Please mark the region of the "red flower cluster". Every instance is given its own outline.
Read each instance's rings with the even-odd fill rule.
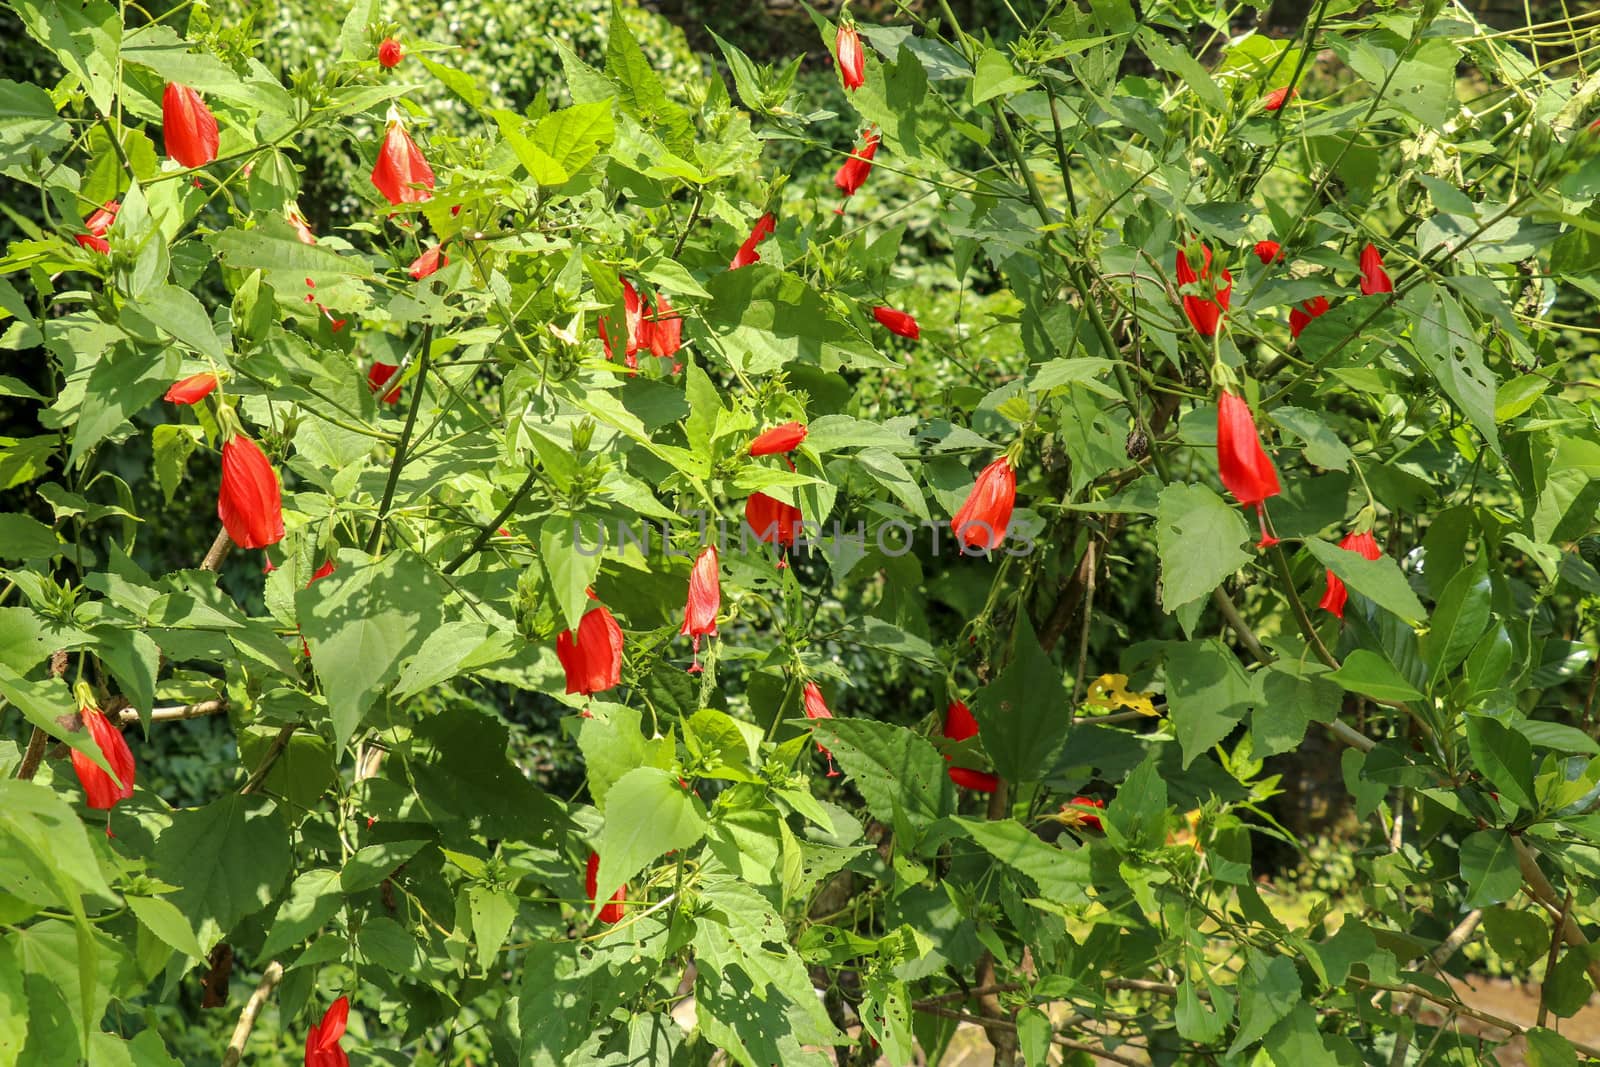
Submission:
[[[1014,506],[1016,484],[1015,474],[1007,457],[1003,456],[990,464],[979,474],[967,499],[952,520],[951,527],[958,541],[964,546],[992,551],[1003,542],[1009,526]]]
[[[694,659],[689,673],[699,673],[702,669],[697,659],[702,636],[715,636],[717,632],[716,619],[721,603],[720,591],[719,554],[715,545],[709,545],[702,551],[691,569],[684,619],[679,635],[692,635]]]
[[[1267,530],[1264,509],[1264,499],[1280,494],[1281,488],[1275,468],[1264,450],[1250,409],[1243,400],[1225,389],[1218,400],[1217,442],[1219,474],[1226,488],[1243,505],[1256,507],[1261,532],[1258,550],[1279,543]]]
[[[949,703],[943,725],[943,736],[953,741],[961,741],[978,735],[979,727],[968,706],[958,698]],[[951,765],[946,769],[950,780],[958,786],[986,793],[992,793],[999,786],[999,778],[995,774]],[[952,762],[952,757],[946,755],[947,763]]]
[[[606,904],[600,908],[598,917],[600,922],[607,924],[614,924],[623,918],[627,888],[624,884],[611,896]],[[595,901],[597,890],[597,881],[600,858],[596,852],[591,851],[586,865],[585,886],[587,896],[592,906]]]
[[[196,168],[216,160],[219,148],[219,133],[216,119],[196,91],[180,83],[168,82],[163,95],[163,138],[167,154],[186,168]]]
[[[130,748],[122,733],[99,708],[85,702],[88,694],[81,694],[80,716],[92,742],[100,751],[115,774],[115,778],[102,769],[86,754],[76,749],[71,752],[72,767],[84,790],[88,807],[98,810],[109,810],[119,802],[132,796],[136,775],[136,764]]]
[[[1328,568],[1325,575],[1326,580],[1325,591],[1318,606],[1329,611],[1342,619],[1348,596],[1345,584]],[[1372,534],[1368,531],[1346,534],[1339,544],[1340,549],[1354,552],[1369,560],[1376,561],[1382,554]]]
[[[913,340],[920,339],[920,330],[916,319],[909,314],[883,306],[874,307],[873,313],[877,322],[896,335]]]
[[[729,266],[730,271],[761,261],[761,255],[756,250],[757,246],[775,231],[775,215],[769,212],[762,215],[754,226],[750,235],[741,245]]]
[[[193,405],[216,389],[219,383],[218,377],[214,373],[202,372],[185,378],[173,384],[163,397],[166,401],[182,405]]]
[[[386,131],[371,177],[372,184],[393,205],[424,202],[431,199],[435,181],[434,173],[406,129],[397,112],[391,111]]]
[[[374,361],[368,372],[367,379],[370,392],[376,393],[381,389],[396,375],[400,368],[396,365],[380,361]],[[382,397],[383,402],[387,404],[394,404],[400,399],[401,390],[398,385]]]
[[[380,44],[377,51],[378,62],[384,69],[391,69],[397,66],[405,57],[405,53],[399,42],[392,37],[386,37]]]
[[[819,686],[813,682],[806,682],[803,688],[803,708],[808,720],[829,719],[833,717],[827,705]],[[829,768],[826,777],[839,777],[839,772],[833,765],[833,758],[830,750],[818,742],[817,747],[819,753],[826,757]]]
[[[655,308],[644,302],[629,280],[622,277],[624,311],[626,331],[624,358],[627,366],[635,371],[638,367],[637,352],[647,349],[658,358],[671,358],[681,349],[683,320],[675,311],[666,295],[658,292]],[[608,361],[614,358],[613,342],[616,331],[606,316],[598,320],[598,331]],[[671,369],[676,372],[680,366],[675,363]]]
[[[113,199],[105,202],[101,208],[95,210],[84,222],[85,233],[75,235],[75,239],[81,247],[103,254],[109,254],[110,246],[105,237],[114,222],[120,207],[119,201]]]
[[[1181,296],[1183,309],[1193,327],[1200,336],[1209,338],[1217,333],[1222,318],[1229,306],[1232,283],[1231,272],[1225,269],[1221,273],[1223,284],[1215,288],[1215,297],[1187,294]],[[1197,274],[1185,248],[1180,247],[1177,252],[1176,275],[1180,288],[1197,285],[1204,291],[1210,290],[1213,282],[1211,275],[1212,253],[1208,246],[1199,244],[1203,264]]]
[[[869,130],[865,135],[863,143],[841,166],[836,173],[834,183],[847,198],[854,195],[865,182],[871,171],[875,155],[881,140],[880,135],[874,130]],[[834,213],[842,214],[843,210],[842,204]]]
[[[844,86],[851,91],[858,89],[865,83],[864,53],[858,33],[853,24],[847,22],[840,25],[836,35],[836,57],[840,73]]]
[[[235,433],[222,445],[222,475],[218,501],[218,515],[231,540],[241,547],[249,549],[266,547],[281,540],[285,531],[281,510],[280,485],[270,463],[257,444],[241,433]]]
[[[350,1006],[347,996],[341,996],[328,1008],[319,1024],[315,1024],[309,1029],[305,1051],[304,1067],[349,1067],[348,1056],[339,1044],[346,1030]]]
[[[566,674],[566,693],[589,696],[612,688],[619,683],[624,637],[615,619],[603,605],[596,605],[581,618],[577,631],[565,630],[557,638],[557,654]]]

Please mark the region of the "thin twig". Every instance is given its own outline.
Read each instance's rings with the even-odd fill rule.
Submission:
[[[268,965],[252,995],[242,1011],[222,1060],[222,1067],[238,1067],[244,1047],[267,998],[283,976],[284,971],[280,963],[274,961]]]
[[[44,757],[49,737],[43,730],[34,726],[25,752],[15,777],[20,780],[31,780],[35,775]]]
[[[915,1011],[951,1019],[980,1027],[993,1027],[1008,1030],[1015,1040],[1016,1024],[1000,1020],[991,1020],[961,1012],[917,1002],[913,1006]],[[1052,1034],[1053,1043],[1069,1050],[1082,1052],[1099,1059],[1132,1067],[1143,1067],[1138,1061],[1108,1051],[1098,1046],[1076,1041],[1060,1035]]]
[[[227,700],[220,698],[187,705],[156,708],[151,711],[150,718],[152,722],[179,721],[202,717],[224,712],[228,706]],[[119,714],[119,723],[125,726],[141,723],[141,717],[135,708],[125,708]]]
[[[1539,866],[1535,852],[1526,844],[1522,837],[1513,835],[1512,840],[1525,884],[1531,895],[1543,905],[1557,921],[1556,928],[1571,947],[1582,949],[1589,945],[1589,940],[1572,916],[1563,912],[1555,890]],[[1600,986],[1600,962],[1590,957],[1586,963],[1586,969],[1595,986]]]
[[[1514,1035],[1525,1034],[1529,1029],[1514,1022],[1470,1006],[1457,999],[1450,999],[1423,987],[1408,983],[1395,985],[1374,982],[1352,976],[1346,981],[1370,989],[1416,996],[1445,1008],[1454,1013],[1487,1023]],[[1600,1057],[1600,1050],[1567,1037],[1569,1041],[1577,1051],[1591,1057]]]
[[[278,759],[284,751],[297,728],[299,724],[289,724],[281,728],[257,768],[253,771],[240,791],[240,795],[248,795],[257,791]]]
[[[1542,1029],[1546,1024],[1548,1013],[1548,999],[1545,986],[1550,982],[1552,972],[1557,964],[1563,939],[1552,935],[1545,974],[1540,983],[1540,998],[1536,1026]],[[1555,925],[1555,929],[1562,928],[1570,915],[1574,896],[1570,886],[1562,906],[1561,914]]]
[[[482,548],[518,507],[537,479],[538,469],[530,459],[530,468],[525,479],[498,514],[493,517],[488,524],[482,527],[472,543],[442,569],[444,574],[452,574]]]
[[[205,555],[200,565],[200,569],[214,572],[218,570],[232,543],[225,528],[219,530],[212,544]]]

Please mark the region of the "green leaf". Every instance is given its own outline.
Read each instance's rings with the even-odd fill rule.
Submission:
[[[1259,951],[1253,950],[1239,982],[1239,1028],[1228,1055],[1233,1056],[1258,1041],[1301,1000],[1301,982],[1293,961],[1284,956],[1265,957]]]
[[[1397,702],[1420,700],[1422,696],[1398,670],[1380,655],[1364,649],[1358,649],[1348,655],[1340,668],[1323,675],[1326,679],[1335,682],[1348,691],[1359,693],[1380,701]]]
[[[1533,798],[1534,763],[1531,746],[1527,738],[1501,721],[1486,715],[1469,714],[1464,718],[1469,747],[1475,765],[1501,795],[1515,803],[1524,811],[1533,811],[1537,806]]]
[[[1350,587],[1407,622],[1417,624],[1426,617],[1426,612],[1395,561],[1385,555],[1374,561],[1365,559],[1359,553],[1339,548],[1335,544],[1309,537],[1304,543],[1315,558]]]
[[[419,650],[428,636],[443,625],[444,586],[428,562],[406,551],[397,551],[376,560],[352,549],[341,550],[335,572],[297,592],[295,599],[300,628],[312,653],[312,663],[328,699],[336,744],[346,744],[383,688],[398,677],[401,662]]]
[[[632,769],[644,766],[667,770],[672,767],[675,755],[672,739],[663,737],[647,740],[642,734],[640,710],[618,704],[606,704],[594,710],[592,717],[583,719],[579,727],[578,744],[583,754],[591,796],[595,804],[603,809],[607,794],[612,785]],[[707,715],[718,713],[702,712]]]
[[[340,875],[340,887],[345,894],[352,894],[380,885],[400,866],[430,843],[423,840],[406,840],[380,843],[363,847],[347,861]]]
[[[1194,758],[1226,737],[1244,717],[1257,699],[1250,677],[1245,673],[1236,656],[1218,640],[1214,639],[1169,644],[1167,654],[1168,708],[1183,754],[1183,766],[1187,768]]]
[[[23,678],[4,665],[0,665],[0,695],[20,710],[28,721],[52,737],[83,753],[108,773],[111,769],[98,745],[94,744],[86,731],[78,728],[77,708],[70,690],[58,680],[38,681]]]
[[[297,876],[271,922],[261,952],[263,958],[271,957],[304,940],[319,929],[340,910],[344,903],[340,872],[332,869],[314,868],[302,872]]]
[[[1533,1028],[1525,1032],[1526,1048],[1525,1053],[1528,1067],[1577,1067],[1580,1062],[1575,1048],[1569,1040],[1554,1031],[1544,1028]]]
[[[1588,1004],[1594,988],[1587,973],[1586,964],[1589,953],[1582,950],[1569,950],[1560,957],[1549,971],[1541,985],[1541,997],[1544,1004],[1557,1016],[1568,1018],[1578,1013]]]
[[[472,76],[462,71],[437,62],[418,54],[415,59],[431,74],[452,93],[474,109],[481,109],[485,101],[485,95]]]
[[[614,121],[610,102],[579,104],[551,113],[539,121],[532,138],[533,147],[554,164],[558,172],[574,176],[597,155],[601,147],[610,142],[614,134]],[[547,181],[535,173],[535,180],[551,185],[562,184],[566,179]]]
[[[1037,781],[1051,765],[1067,734],[1067,699],[1061,673],[1039,645],[1028,618],[1023,615],[1016,628],[1012,659],[994,682],[980,689],[970,704],[979,724],[983,747],[992,760],[998,774],[1015,783]]]
[[[998,96],[1009,95],[1027,90],[1035,84],[1033,79],[1017,75],[1003,51],[992,47],[984,50],[977,60],[971,84],[972,104],[978,105]]]
[[[498,954],[516,917],[518,909],[518,898],[510,891],[475,885],[468,890],[469,911],[480,965],[487,968]]]
[[[216,333],[210,318],[197,298],[187,290],[174,285],[162,285],[145,294],[138,304],[138,311],[169,335],[203,355],[226,363],[226,351]]]
[[[449,826],[455,819],[466,820],[481,836],[549,844],[556,831],[568,825],[562,810],[507,756],[511,750],[506,723],[471,707],[448,708],[417,721],[413,728],[424,748],[413,750],[408,768],[420,801],[426,805],[434,825]]]
[[[1159,848],[1166,840],[1168,791],[1155,755],[1146,757],[1122,782],[1102,821],[1108,840],[1123,851]]]
[[[130,895],[125,898],[126,904],[143,925],[170,947],[186,956],[196,959],[204,958],[205,952],[187,918],[177,907],[163,898]]]
[[[202,434],[200,427],[183,424],[163,423],[153,429],[152,443],[156,476],[166,503],[171,504],[175,493],[181,484],[188,459],[200,441]]]
[[[1511,835],[1502,829],[1474,832],[1461,842],[1458,855],[1461,874],[1468,884],[1467,907],[1480,907],[1508,900],[1521,889],[1522,879]]]
[[[539,556],[547,575],[566,629],[577,630],[583,616],[592,605],[586,593],[600,571],[602,553],[597,549],[600,526],[596,520],[587,521],[571,515],[554,514],[539,523]]]
[[[1226,97],[1203,65],[1191,55],[1187,48],[1171,43],[1152,27],[1140,25],[1135,34],[1136,42],[1158,69],[1177,73],[1195,94],[1206,109],[1216,113],[1226,112],[1228,106]]]
[[[1352,457],[1350,450],[1318,413],[1286,405],[1273,409],[1270,415],[1272,421],[1289,430],[1304,441],[1303,453],[1307,461],[1318,467],[1337,470],[1346,470]]]
[[[208,949],[228,934],[239,921],[268,907],[290,870],[289,826],[275,803],[262,797],[231,794],[204,807],[177,811],[155,845],[154,868],[163,881],[182,887],[168,898],[188,919],[196,923],[201,945]]]
[[[687,112],[668,98],[662,81],[640,48],[627,24],[627,19],[618,0],[614,0],[608,25],[606,73],[619,89],[618,101],[627,111],[660,136],[667,146],[680,155],[687,156],[693,149],[694,129]]]
[[[946,774],[946,765],[934,746],[920,735],[904,727],[867,719],[837,718],[812,723],[815,739],[831,750],[851,782],[860,791],[872,816],[892,826],[898,812],[914,826],[925,827],[953,810],[952,793]]]
[[[0,560],[29,560],[46,561],[62,553],[66,547],[54,530],[33,518],[18,514],[0,514]]]
[[[1208,594],[1253,557],[1239,547],[1251,537],[1241,513],[1204,485],[1180,483],[1167,486],[1160,494],[1157,515],[1157,547],[1162,566],[1162,607],[1168,612]]]
[[[1436,684],[1466,657],[1488,626],[1492,600],[1492,588],[1487,569],[1487,556],[1480,555],[1472,567],[1457,574],[1448,582],[1439,598],[1431,618],[1429,632],[1421,639],[1421,649],[1430,666],[1430,684]]]
[[[88,375],[73,437],[69,465],[77,466],[81,458],[108,436],[117,431],[134,415],[159,396],[170,386],[179,365],[178,353],[173,349],[153,359],[147,352],[137,352],[125,346],[116,346],[96,362]]]
[[[1078,847],[1064,848],[1046,843],[1017,821],[1009,819],[995,821],[958,817],[954,820],[983,848],[996,859],[1032,880],[1043,898],[1058,904],[1076,904],[1087,902],[1087,888],[1093,881],[1087,849]]]
[[[602,859],[597,873],[596,903],[602,904],[622,885],[667,852],[685,849],[699,841],[705,833],[705,819],[697,800],[679,782],[675,774],[658,768],[642,767],[628,772],[610,788],[604,809],[605,820],[595,849]]]

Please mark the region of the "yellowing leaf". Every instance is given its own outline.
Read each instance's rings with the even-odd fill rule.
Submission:
[[[1127,691],[1128,677],[1121,674],[1104,674],[1091,683],[1088,689],[1087,704],[1092,707],[1107,709],[1127,708],[1146,716],[1157,717],[1161,713],[1153,706],[1151,693]]]

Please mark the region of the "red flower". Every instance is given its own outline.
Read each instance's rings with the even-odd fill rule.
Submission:
[[[341,996],[330,1005],[319,1024],[314,1024],[309,1030],[306,1045],[304,1067],[348,1067],[348,1057],[339,1044],[345,1032],[349,1013],[349,1002],[347,996]]]
[[[166,85],[163,97],[163,139],[167,154],[186,168],[202,167],[217,158],[219,145],[218,127],[215,118],[196,91],[175,81]]]
[[[619,683],[624,640],[623,634],[611,613],[603,606],[592,607],[582,618],[577,631],[565,630],[557,637],[557,654],[566,674],[568,694],[580,693],[590,695],[610,689]]]
[[[332,574],[335,570],[335,562],[330,558],[315,571],[306,584],[306,588],[310,588],[312,584]],[[302,635],[302,647],[304,655],[309,659],[311,655],[308,643]]]
[[[825,702],[824,697],[818,685],[813,682],[807,682],[803,688],[803,704],[806,717],[810,720],[829,719],[833,717]],[[837,777],[839,773],[833,766],[831,751],[818,742],[817,749],[828,761],[830,767],[826,777]]]
[[[109,254],[110,246],[105,237],[114,221],[120,208],[119,202],[113,199],[105,202],[103,206],[92,213],[84,222],[86,233],[75,235],[75,240],[83,247],[104,254]]]
[[[367,379],[370,391],[376,393],[398,373],[400,366],[375,360],[368,372]],[[397,386],[382,397],[383,403],[394,404],[399,400],[401,393],[400,387]]]
[[[1370,295],[1393,292],[1393,283],[1384,269],[1381,253],[1373,244],[1368,243],[1360,254],[1359,264],[1361,276],[1360,288],[1363,295]]]
[[[1263,504],[1264,500],[1281,492],[1278,474],[1263,447],[1251,412],[1247,404],[1233,393],[1225,390],[1219,399],[1217,430],[1218,465],[1220,477],[1228,491],[1243,505],[1256,507],[1262,535],[1257,547],[1266,548],[1278,542],[1266,532]]]
[[[222,473],[218,504],[218,514],[231,540],[242,548],[253,549],[277,543],[284,535],[279,482],[270,463],[255,442],[241,434],[234,434],[222,445]]]
[[[987,466],[978,476],[966,500],[953,519],[951,525],[958,541],[965,546],[993,550],[1003,542],[1011,519],[1015,496],[1015,474],[1008,459],[1003,456]]]
[[[948,707],[943,726],[943,736],[954,741],[961,741],[976,736],[979,731],[978,724],[965,703],[959,700],[952,700]],[[952,766],[946,769],[948,776],[957,786],[991,794],[998,787],[999,777],[994,774],[961,767]],[[951,763],[951,757],[946,755],[946,761]]]
[[[1182,303],[1184,311],[1195,330],[1201,337],[1211,337],[1216,334],[1223,316],[1229,305],[1232,281],[1231,272],[1225,269],[1221,272],[1224,284],[1215,290],[1215,299],[1203,296],[1182,294]],[[1180,247],[1177,254],[1176,273],[1180,288],[1204,282],[1201,288],[1205,290],[1211,288],[1211,272],[1212,254],[1208,246],[1199,244],[1204,262],[1197,275],[1185,249]]]
[[[392,205],[422,202],[431,199],[435,181],[433,171],[399,119],[391,112],[391,117],[371,175],[371,182]]]
[[[316,238],[307,221],[297,207],[290,207],[286,213],[287,220],[296,232],[296,237],[303,243],[309,245],[316,245]]]
[[[1095,814],[1091,814],[1080,809],[1105,809],[1105,802],[1098,799],[1081,796],[1076,796],[1061,808],[1062,812],[1074,815],[1077,821],[1086,827],[1098,830],[1103,830],[1101,818]]]
[[[1330,568],[1326,573],[1326,585],[1324,594],[1318,606],[1329,611],[1342,619],[1348,596],[1347,589],[1343,583]],[[1368,560],[1377,560],[1382,554],[1371,532],[1349,533],[1340,541],[1339,548],[1355,552]]]
[[[715,544],[705,548],[694,563],[690,576],[684,620],[679,634],[692,636],[695,659],[689,673],[699,673],[698,652],[701,637],[717,635],[716,617],[720,609],[719,555]]]
[[[864,84],[864,54],[859,36],[853,24],[846,23],[839,25],[836,36],[836,56],[844,86],[853,92]]]
[[[624,914],[624,904],[627,887],[625,884],[617,890],[601,908],[598,916],[600,923],[613,924],[621,920]],[[586,865],[585,889],[592,906],[595,901],[597,890],[597,881],[600,859],[597,853],[591,852]]]
[[[866,134],[862,145],[841,165],[834,178],[835,185],[848,197],[854,195],[865,182],[872,168],[872,162],[880,142],[880,135],[875,131],[869,130]]]
[[[651,324],[645,318],[643,305],[638,293],[626,278],[621,278],[626,331],[625,361],[630,368],[637,368],[638,363],[635,357],[640,348],[650,347],[651,339],[649,335]],[[613,358],[612,337],[608,329],[609,319],[602,317],[597,324],[608,362]]]
[[[214,373],[203,372],[185,378],[172,385],[163,397],[166,401],[178,404],[191,405],[210,394],[218,386],[218,378]]]
[[[755,248],[775,231],[775,215],[769,212],[762,215],[755,225],[750,235],[741,246],[729,266],[729,270],[735,270],[759,261],[761,257]]]
[[[1297,338],[1309,323],[1329,310],[1329,300],[1325,297],[1319,296],[1303,302],[1299,307],[1290,309],[1289,324],[1292,338]]]
[[[803,423],[792,421],[772,428],[759,435],[750,445],[748,453],[751,457],[789,453],[799,446],[807,437],[808,429]]]
[[[413,261],[408,269],[408,273],[415,280],[421,280],[431,275],[441,268],[448,265],[448,257],[443,253],[442,245],[436,245],[427,249]]]
[[[404,50],[397,40],[391,37],[387,37],[380,43],[377,53],[377,57],[381,66],[387,69],[392,69],[402,61],[405,55]]]
[[[792,545],[797,538],[802,518],[801,510],[756,490],[747,500],[745,510],[746,523],[761,541],[782,547]]]
[[[1276,260],[1284,259],[1280,243],[1270,240],[1264,240],[1256,243],[1253,250],[1263,264],[1269,264]]]
[[[92,741],[98,747],[116,776],[115,780],[81,751],[73,749],[71,753],[72,766],[85,792],[88,806],[93,809],[108,810],[121,800],[131,797],[136,775],[135,760],[122,733],[97,707],[83,707],[81,717]]]
[[[680,348],[683,323],[682,317],[674,313],[671,305],[665,294],[658,293],[654,313],[650,320],[643,328],[647,334],[650,351],[657,357],[666,358],[673,356]]]
[[[919,327],[914,317],[909,314],[883,306],[874,307],[873,313],[877,322],[896,335],[915,340],[920,336]]]
[[[1290,87],[1283,87],[1271,91],[1263,98],[1263,105],[1266,111],[1278,111],[1290,99],[1298,95],[1297,90]]]

